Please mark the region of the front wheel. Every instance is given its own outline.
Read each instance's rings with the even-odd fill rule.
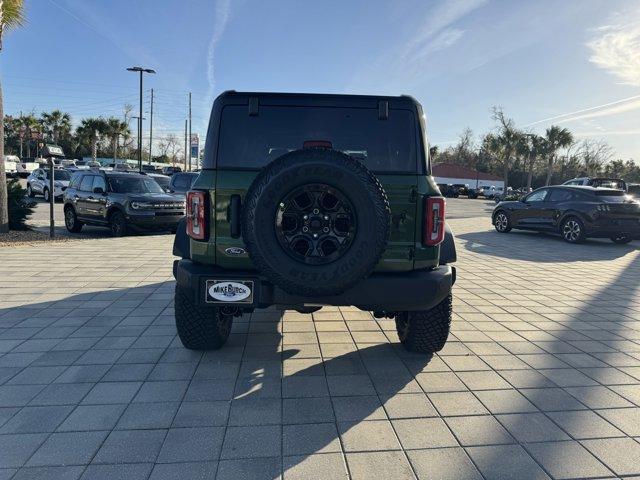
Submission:
[[[610,238],[613,243],[618,244],[627,244],[631,242],[633,238],[631,238],[625,234],[620,234],[618,235]]]
[[[584,226],[581,220],[576,217],[569,217],[563,221],[561,225],[560,232],[564,240],[569,243],[580,243],[584,241],[585,236]]]
[[[26,192],[27,190],[27,195],[29,198],[33,198],[35,197],[35,193],[34,193],[30,184],[28,184],[27,187]]]
[[[494,226],[496,230],[500,233],[508,233],[512,228],[508,215],[503,211],[499,211],[496,215],[494,219]]]
[[[73,207],[67,207],[64,212],[65,221],[65,225],[68,231],[72,233],[77,233],[81,231],[83,225],[77,218],[77,216]]]
[[[126,235],[128,230],[126,218],[124,216],[122,212],[116,211],[111,215],[109,223],[110,229],[114,237],[121,237]]]
[[[444,300],[430,310],[424,311],[418,311],[404,312],[397,314],[395,319],[398,336],[400,341],[405,348],[410,351],[424,353],[434,353],[440,351],[444,346],[448,337],[450,328],[452,313],[452,294],[450,293]]]
[[[234,316],[223,314],[220,308],[212,306],[202,306],[194,302],[189,292],[176,285],[174,301],[174,307],[176,327],[180,340],[185,348],[195,350],[215,350],[221,348],[226,342],[231,331]]]

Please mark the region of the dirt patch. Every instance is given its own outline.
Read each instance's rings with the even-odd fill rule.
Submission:
[[[7,233],[0,233],[0,247],[12,247],[41,244],[46,242],[53,243],[66,242],[74,240],[66,237],[56,237],[54,240],[50,239],[49,235],[44,233],[32,230],[26,231],[11,231]]]

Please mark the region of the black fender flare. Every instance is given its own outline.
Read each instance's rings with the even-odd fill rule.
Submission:
[[[176,231],[174,239],[173,248],[173,255],[185,259],[190,259],[190,240],[186,232],[186,217],[181,218],[176,227]]]
[[[453,233],[448,223],[445,223],[445,233],[443,242],[440,245],[440,249],[439,264],[448,264],[453,263],[457,261],[457,257],[456,250]]]

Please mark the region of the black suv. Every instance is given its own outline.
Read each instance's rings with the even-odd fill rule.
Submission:
[[[157,182],[145,174],[131,173],[83,171],[75,174],[64,196],[65,227],[72,233],[78,233],[84,224],[109,227],[114,236],[124,236],[130,229],[163,230],[175,231],[177,223],[184,215],[184,201],[164,192]]]
[[[173,194],[184,197],[198,177],[198,173],[192,172],[180,172],[172,174],[170,183],[168,191]]]

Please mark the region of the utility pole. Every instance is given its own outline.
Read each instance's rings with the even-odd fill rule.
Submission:
[[[191,98],[191,92],[189,92],[189,107],[188,126],[188,130],[189,130],[188,134],[189,144],[188,142],[189,151],[188,155],[189,161],[189,170],[190,172],[192,168],[191,163],[191,146],[192,124],[192,119]]]
[[[188,129],[188,121],[186,118],[185,120],[184,142],[185,151],[184,164],[184,168],[186,172],[187,170],[187,157],[188,145],[188,141],[187,137],[188,133],[187,127]]]
[[[151,92],[151,97],[150,118],[150,135],[149,156],[149,165],[151,164],[152,158],[152,153],[153,131],[153,113],[154,95],[154,91],[152,87]]]
[[[142,172],[142,129],[143,107],[143,73],[155,74],[156,72],[152,69],[148,69],[140,67],[131,67],[126,70],[139,73],[139,107],[138,130],[138,162],[139,172]]]

